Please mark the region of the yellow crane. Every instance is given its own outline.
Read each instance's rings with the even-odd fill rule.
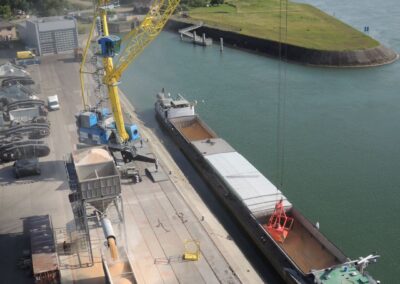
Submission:
[[[84,74],[89,72],[85,71],[85,64],[98,17],[100,18],[102,33],[98,41],[101,46],[101,52],[100,54],[103,58],[103,65],[104,69],[103,84],[106,86],[119,138],[121,142],[125,142],[129,140],[129,136],[125,128],[124,120],[119,97],[118,85],[122,75],[132,62],[144,49],[161,31],[169,18],[179,4],[180,0],[155,0],[146,16],[139,26],[124,36],[122,40],[118,37],[109,34],[107,18],[107,12],[115,7],[112,0],[98,0],[94,8],[94,15],[92,24],[86,46],[83,53],[82,62],[80,68],[81,90],[83,104],[85,111],[88,107],[87,99],[85,93]],[[120,51],[121,43],[124,48]],[[118,53],[119,57],[115,57]]]

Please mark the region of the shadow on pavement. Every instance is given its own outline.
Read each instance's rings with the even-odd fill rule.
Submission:
[[[1,279],[0,283],[9,283],[28,284],[35,283],[31,273],[31,269],[27,268],[24,269],[18,264],[23,256],[25,251],[29,250],[30,247],[29,242],[29,234],[21,233],[12,233],[8,234],[0,234],[0,255]]]
[[[60,160],[54,161],[40,161],[41,175],[34,175],[16,179],[14,174],[13,167],[14,162],[8,163],[0,169],[0,187],[7,186],[12,186],[25,185],[34,183],[39,182],[53,182],[60,181],[63,183],[57,186],[56,190],[69,190],[69,184],[68,186],[67,176],[65,168],[64,161]]]
[[[64,63],[79,63],[79,61],[78,61],[73,57],[69,58],[62,58],[57,60],[60,61]]]

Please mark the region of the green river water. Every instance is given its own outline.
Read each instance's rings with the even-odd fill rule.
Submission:
[[[400,208],[399,204],[400,196],[400,63],[365,69],[325,69],[282,63],[277,60],[225,47],[224,53],[220,53],[218,46],[204,48],[180,41],[177,34],[164,32],[149,46],[124,75],[121,87],[134,104],[139,115],[149,127],[159,130],[154,118],[153,107],[156,93],[163,87],[172,94],[182,93],[188,100],[198,100],[197,111],[210,127],[229,142],[275,184],[279,186],[282,173],[282,190],[295,206],[314,222],[319,221],[321,231],[350,257],[354,258],[376,252],[382,256],[377,263],[369,266],[369,272],[384,283],[399,283],[396,276],[400,273]],[[308,0],[314,4],[359,29],[369,25],[371,35],[395,50],[400,51],[400,6],[393,0],[377,3],[371,0],[350,2],[341,0],[329,4],[321,0]],[[283,148],[283,171],[278,171],[278,142]],[[278,139],[278,105],[284,110],[280,123],[282,136]],[[266,264],[255,255],[256,266],[262,270]],[[238,228],[229,230],[234,239],[241,237]],[[177,153],[168,137],[164,137],[165,143]],[[215,207],[222,208],[215,200],[204,198]],[[187,162],[182,161],[183,167],[191,167]],[[243,250],[254,250],[244,245]],[[224,209],[215,209],[218,215]]]

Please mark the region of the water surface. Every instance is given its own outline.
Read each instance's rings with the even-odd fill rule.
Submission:
[[[272,181],[277,185],[282,184],[282,190],[295,206],[313,221],[319,221],[322,232],[352,259],[376,251],[382,256],[378,263],[368,267],[372,274],[385,283],[395,283],[400,270],[398,258],[400,254],[399,188],[400,180],[400,67],[399,63],[367,69],[324,69],[281,63],[277,60],[229,48],[221,54],[217,46],[204,48],[181,42],[176,34],[165,32],[156,39],[131,66],[123,78],[122,88],[132,101],[142,119],[152,128],[159,128],[153,117],[153,106],[156,93],[164,87],[172,94],[181,93],[188,99],[198,101],[197,109],[201,116],[219,135],[228,141]],[[396,50],[400,51],[400,6],[393,0],[376,2],[371,0],[338,1],[307,0],[311,3],[361,30],[366,26],[370,26],[370,35]],[[284,111],[279,122],[282,128],[278,131],[278,106]],[[283,155],[278,155],[277,142],[283,146]],[[279,170],[278,157],[283,157],[283,170]]]

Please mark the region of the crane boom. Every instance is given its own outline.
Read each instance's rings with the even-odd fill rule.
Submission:
[[[86,59],[88,54],[88,52],[90,45],[91,40],[95,29],[97,16],[97,10],[95,6],[94,9],[93,19],[86,45],[83,52],[82,56],[82,60],[80,66],[79,73],[80,73],[81,93],[84,110],[86,110],[88,106],[85,94],[84,74],[86,73],[85,70]]]
[[[181,0],[155,0],[152,5],[149,12],[139,26],[130,32],[123,38],[124,48],[120,53],[114,64],[113,58],[119,51],[114,52],[115,37],[109,35],[107,16],[107,11],[113,7],[112,0],[98,0],[95,5],[93,21],[88,40],[84,50],[82,63],[80,67],[82,100],[84,109],[87,110],[87,102],[85,94],[84,81],[84,73],[89,73],[84,70],[88,51],[96,23],[97,17],[100,17],[100,21],[102,29],[99,44],[102,40],[102,52],[104,72],[103,83],[106,87],[116,127],[120,142],[124,142],[128,141],[130,137],[125,128],[124,118],[119,97],[118,85],[123,73],[137,56],[141,53],[148,44],[157,37],[178,5]],[[119,40],[118,45],[122,42]]]
[[[127,43],[125,48],[118,60],[113,73],[106,76],[106,80],[110,80],[114,76],[118,81],[123,73],[134,59],[141,53],[150,42],[156,38],[163,28],[171,15],[172,15],[181,0],[156,0],[153,4],[149,12],[138,28],[131,32],[128,36],[124,38]]]
[[[102,82],[107,86],[108,94],[117,130],[121,141],[126,141],[130,138],[125,128],[124,120],[118,92],[118,80],[113,76],[108,79],[105,78],[114,73],[113,58],[111,57],[103,57],[103,64],[105,71],[105,77]],[[102,24],[103,30],[103,36],[109,36],[107,17],[107,11],[105,8],[101,9],[100,16]],[[104,0],[104,4],[108,4],[108,1]]]
[[[159,34],[169,18],[179,4],[180,0],[155,0],[152,5],[149,12],[139,26],[139,27],[133,30],[124,37],[124,48],[114,63],[113,58],[116,53],[102,55],[103,59],[104,74],[103,81],[107,88],[108,95],[112,110],[116,127],[120,141],[124,142],[128,141],[130,137],[126,130],[119,95],[118,85],[123,73],[129,66],[132,62],[144,49]],[[84,51],[82,64],[80,70],[81,78],[82,100],[86,111],[87,105],[85,94],[83,75],[85,72],[83,68],[95,25],[97,16],[99,16],[102,28],[102,34],[100,39],[110,37],[107,18],[107,11],[112,5],[112,0],[98,0],[94,15],[94,19],[86,47]],[[107,50],[110,46],[104,43]]]

